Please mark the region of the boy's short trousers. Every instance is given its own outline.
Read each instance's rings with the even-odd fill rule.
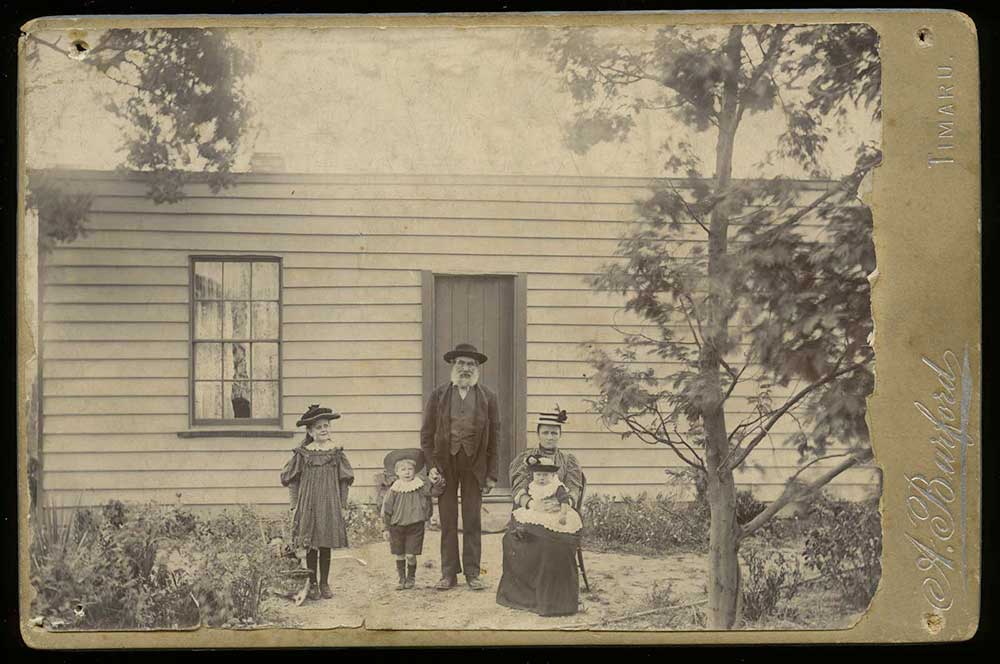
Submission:
[[[425,523],[421,521],[416,523],[403,526],[389,526],[389,532],[390,550],[393,555],[421,555],[425,528]]]

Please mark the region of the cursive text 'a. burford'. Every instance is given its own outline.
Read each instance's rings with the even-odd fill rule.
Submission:
[[[953,577],[959,565],[963,582],[967,576],[966,518],[967,496],[967,447],[971,444],[969,436],[969,415],[972,387],[968,353],[966,349],[962,363],[950,349],[943,354],[940,363],[923,357],[922,361],[935,375],[938,384],[929,402],[914,401],[914,406],[932,427],[932,435],[927,439],[933,453],[933,470],[926,474],[920,473],[905,476],[908,488],[906,502],[908,516],[914,531],[904,533],[916,552],[915,564],[923,575],[922,585],[925,598],[933,609],[942,612],[950,609],[954,601]]]

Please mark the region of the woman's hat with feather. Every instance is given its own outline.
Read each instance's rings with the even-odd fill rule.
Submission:
[[[536,420],[536,428],[541,425],[553,425],[562,428],[568,420],[567,411],[560,408],[559,404],[556,402],[555,407],[552,411],[542,412],[537,415]]]

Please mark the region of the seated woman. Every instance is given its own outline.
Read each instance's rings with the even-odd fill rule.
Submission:
[[[555,413],[545,413],[540,416],[537,429],[540,441],[539,449],[521,453],[511,466],[512,485],[514,492],[515,508],[503,542],[503,572],[497,592],[497,603],[512,608],[532,611],[542,616],[569,615],[578,612],[579,594],[579,579],[575,555],[582,525],[577,509],[582,483],[582,474],[574,456],[562,452],[555,455],[562,424],[567,420],[565,411],[560,411],[557,406]],[[556,435],[542,435],[543,426],[547,432],[554,428]]]

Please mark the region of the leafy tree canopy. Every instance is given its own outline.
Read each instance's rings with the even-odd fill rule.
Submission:
[[[252,69],[253,61],[219,30],[178,28],[141,30],[113,29],[101,33],[94,43],[51,41],[33,33],[24,38],[28,65],[39,62],[43,48],[75,59],[83,66],[117,84],[115,93],[104,98],[104,108],[122,121],[125,156],[121,168],[151,173],[149,195],[157,202],[175,202],[182,197],[186,174],[197,170],[207,174],[213,192],[232,184],[231,171],[250,122],[251,105],[243,93],[242,80]],[[88,206],[85,198],[63,192],[52,182],[32,182],[29,204],[38,209],[41,241],[70,241],[82,232]]]
[[[595,288],[623,293],[627,308],[655,326],[655,332],[624,333],[625,348],[592,355],[601,397],[596,404],[607,421],[652,444],[668,444],[691,465],[705,467],[700,451],[706,448],[705,416],[724,406],[742,384],[750,389],[750,412],[728,434],[723,456],[730,468],[740,465],[780,418],[791,417],[801,426],[793,441],[805,458],[823,455],[832,441],[866,447],[865,398],[873,388],[869,275],[875,269],[870,214],[856,196],[862,180],[878,162],[881,154],[871,145],[857,145],[856,170],[821,192],[809,183],[786,177],[732,180],[733,145],[761,139],[737,131],[745,115],[776,113],[784,127],[773,144],[761,146],[760,164],[791,163],[815,178],[829,177],[819,164],[830,134],[845,130],[852,110],[864,107],[876,120],[880,114],[880,74],[877,34],[865,25],[777,26],[726,28],[662,28],[645,48],[625,47],[596,30],[538,31],[533,37],[559,71],[578,108],[566,135],[567,146],[582,153],[598,142],[625,140],[641,113],[662,112],[689,134],[665,143],[665,172],[688,177],[679,189],[671,179],[638,204],[638,218],[620,242],[617,255],[591,282]],[[716,136],[716,163],[704,165],[692,147],[692,135]],[[670,363],[661,374],[641,363],[652,356]]]

